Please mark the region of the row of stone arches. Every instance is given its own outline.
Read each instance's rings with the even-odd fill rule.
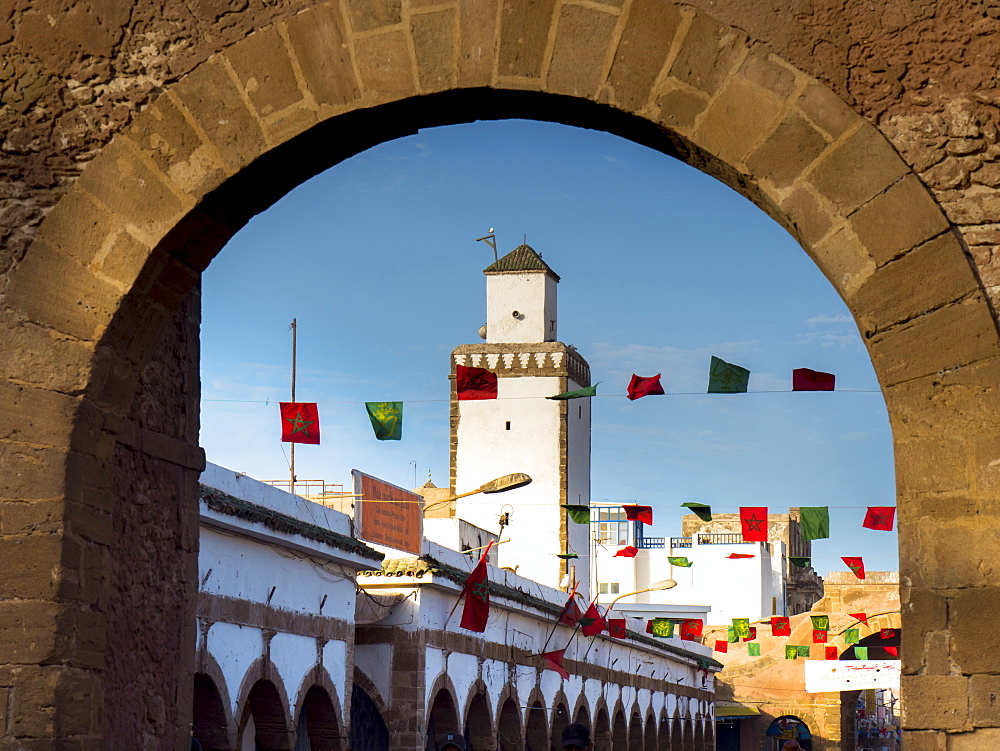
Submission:
[[[465,735],[472,751],[544,751],[561,748],[561,733],[571,721],[590,727],[595,747],[612,751],[706,751],[715,747],[714,723],[700,713],[695,717],[669,716],[664,710],[658,715],[649,710],[644,716],[637,705],[627,712],[619,703],[610,713],[603,701],[593,713],[582,697],[573,712],[563,696],[557,696],[554,706],[546,706],[541,697],[533,693],[529,704],[522,708],[514,690],[504,689],[494,723],[489,698],[484,689],[477,689],[468,701],[464,716],[459,716],[454,698],[449,688],[441,687],[435,694],[428,712],[428,751],[435,749],[434,739],[447,732],[457,730]]]

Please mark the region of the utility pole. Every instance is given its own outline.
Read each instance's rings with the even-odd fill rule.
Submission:
[[[296,402],[296,354],[297,338],[297,319],[293,318],[290,327],[292,334],[292,350],[291,373],[291,401]],[[295,442],[290,443],[290,493],[294,494],[296,478],[295,469]]]

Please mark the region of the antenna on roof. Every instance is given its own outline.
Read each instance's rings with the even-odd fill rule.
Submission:
[[[493,249],[495,260],[496,262],[498,259],[497,248],[495,239],[494,228],[490,227],[488,235],[476,239],[477,242],[482,241],[486,242]]]

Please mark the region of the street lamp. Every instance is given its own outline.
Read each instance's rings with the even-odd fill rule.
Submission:
[[[491,480],[474,490],[452,496],[426,505],[423,509],[424,514],[430,508],[452,502],[458,499],[479,493],[490,494],[504,492],[522,487],[532,482],[532,478],[524,473],[513,473]]]
[[[624,598],[644,593],[669,589],[676,586],[677,582],[672,579],[666,579],[660,581],[645,589],[620,595],[614,599],[608,607],[608,611],[612,611],[617,602]]]

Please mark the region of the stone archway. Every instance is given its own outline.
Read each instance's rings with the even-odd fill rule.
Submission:
[[[301,744],[304,736],[308,741],[309,751],[339,751],[342,747],[342,737],[340,726],[339,713],[329,692],[324,686],[315,684],[310,686],[302,701],[297,726],[296,743]]]
[[[963,242],[920,181],[876,128],[823,85],[742,32],[695,9],[662,1],[632,0],[622,8],[512,3],[504,12],[459,18],[453,5],[415,16],[343,8],[333,0],[255,21],[216,55],[179,68],[174,81],[106,145],[62,196],[9,263],[0,318],[6,431],[0,497],[28,521],[11,526],[4,544],[12,560],[0,588],[21,622],[34,624],[23,639],[66,657],[56,664],[44,653],[20,668],[18,680],[47,694],[56,714],[40,733],[77,738],[113,737],[135,747],[143,736],[180,739],[188,732],[191,695],[197,476],[204,459],[197,447],[197,300],[191,300],[202,269],[247,219],[313,173],[380,141],[423,127],[478,118],[530,117],[607,130],[676,156],[723,181],[755,202],[797,238],[846,301],[860,327],[881,383],[894,430],[906,623],[916,645],[931,631],[954,632],[956,675],[907,674],[904,689],[930,706],[965,695],[970,677],[990,671],[975,644],[983,599],[1000,581],[988,566],[996,545],[979,531],[994,525],[1000,343],[992,310]],[[109,646],[97,659],[73,631],[85,616]],[[962,720],[947,729],[972,731],[976,721],[963,703]],[[904,657],[915,672],[930,662],[922,649]],[[86,697],[89,711],[66,710],[68,695]],[[933,534],[917,522],[925,515],[935,520]],[[942,492],[964,502],[941,505]],[[907,602],[945,605],[910,608]]]
[[[630,718],[628,733],[628,747],[631,749],[643,749],[644,739],[643,726],[642,717],[634,710]]]
[[[426,725],[427,729],[427,749],[435,749],[436,739],[442,734],[452,732],[459,732],[462,726],[459,716],[454,696],[448,687],[441,687],[434,695],[428,712]]]
[[[600,706],[595,717],[593,729],[593,739],[596,748],[613,749],[612,736],[608,712],[604,706]]]
[[[555,703],[555,707],[552,711],[550,726],[550,747],[553,749],[562,749],[561,742],[562,732],[571,721],[569,713],[565,703],[565,697],[560,692]]]
[[[473,749],[495,749],[497,745],[496,736],[493,729],[494,725],[491,716],[488,696],[484,687],[480,687],[470,700],[465,714],[464,733],[467,741]]]
[[[658,743],[657,736],[657,723],[654,715],[649,714],[646,719],[644,729],[644,748],[648,751],[656,751]]]
[[[543,751],[549,747],[549,736],[546,718],[547,712],[541,700],[535,700],[527,707],[525,719],[525,751]]]
[[[499,751],[522,751],[522,742],[520,713],[515,699],[511,697],[505,700],[498,715],[497,733],[498,737],[497,742]]]
[[[206,751],[227,751],[232,748],[227,710],[214,680],[208,674],[196,673],[194,677],[192,733]]]
[[[278,751],[292,748],[291,731],[286,709],[287,705],[273,682],[266,679],[259,679],[250,689],[245,701],[243,717],[240,723],[238,736],[241,747],[248,743],[253,743],[261,751]]]
[[[372,696],[356,681],[352,687],[350,710],[349,746],[354,751],[390,751],[390,738],[386,723],[378,704],[374,701]]]
[[[612,741],[611,748],[615,751],[623,751],[629,748],[629,741],[628,726],[626,721],[624,712],[619,708],[615,713],[614,720],[612,726]]]

